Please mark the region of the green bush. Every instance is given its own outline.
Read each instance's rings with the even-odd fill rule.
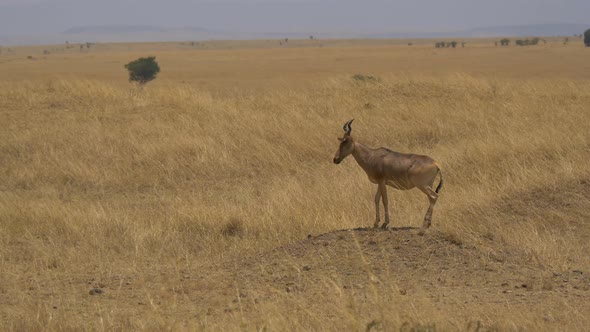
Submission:
[[[584,36],[584,42],[585,46],[590,47],[590,29],[589,29],[585,31]]]
[[[159,72],[160,68],[154,57],[140,58],[129,63],[124,66],[129,72],[129,80],[133,82],[137,82],[142,85],[156,78],[156,76]]]

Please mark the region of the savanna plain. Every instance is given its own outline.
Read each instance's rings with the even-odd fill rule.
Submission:
[[[382,331],[581,331],[590,329],[590,51],[577,40],[565,44],[557,37],[535,46],[494,47],[493,40],[467,40],[465,47],[436,49],[433,40],[312,40],[131,44],[99,44],[86,48],[58,46],[1,48],[0,56],[0,330],[186,330],[255,331],[312,330]],[[332,163],[344,122],[354,118],[352,136],[367,146],[431,155],[443,169],[444,181],[430,230],[419,230],[429,202],[420,191],[389,191],[392,222],[388,231],[373,230],[375,187],[350,157],[337,166]],[[129,83],[123,65],[139,56],[155,55],[163,71],[142,89]]]

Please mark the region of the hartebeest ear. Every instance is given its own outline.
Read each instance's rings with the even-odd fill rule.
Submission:
[[[345,141],[345,138],[340,138],[339,136],[338,140],[341,142]]]

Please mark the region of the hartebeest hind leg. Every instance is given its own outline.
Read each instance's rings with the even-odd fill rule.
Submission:
[[[380,183],[379,181],[379,189],[384,207],[385,221],[381,228],[385,230],[390,222],[390,219],[388,205],[387,188],[386,183],[385,181],[381,181]]]
[[[432,218],[433,209],[438,197],[438,194],[429,186],[419,186],[418,189],[419,189],[424,193],[427,195],[430,204],[424,219],[423,228],[426,229],[430,227]]]

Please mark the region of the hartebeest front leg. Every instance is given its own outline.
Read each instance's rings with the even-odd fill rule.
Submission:
[[[385,221],[383,225],[380,227],[383,229],[387,229],[387,225],[389,224],[390,220],[388,205],[387,189],[385,181],[381,181],[380,183],[379,181],[379,190],[381,194],[382,200],[384,207]]]
[[[424,219],[423,228],[426,229],[430,227],[432,218],[433,209],[438,197],[438,195],[431,187],[427,186],[420,186],[419,189],[427,195],[430,204]]]
[[[381,196],[381,189],[378,185],[378,188],[375,197],[376,218],[375,220],[374,227],[374,228],[378,228],[379,227],[380,219],[380,211],[379,207]]]

